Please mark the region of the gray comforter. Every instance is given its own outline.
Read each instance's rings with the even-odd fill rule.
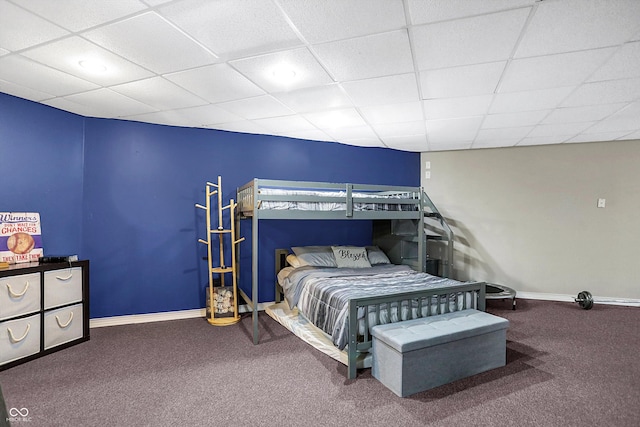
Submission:
[[[332,337],[333,342],[341,351],[346,346],[348,338],[348,303],[350,299],[355,298],[384,295],[459,285],[461,282],[414,271],[409,266],[385,264],[366,268],[334,268],[302,267],[295,269],[281,281],[285,296],[290,307],[297,307],[300,313],[319,328]],[[415,307],[402,307],[401,319],[397,319],[396,310],[385,310],[390,313],[380,313],[380,324],[416,317]],[[372,316],[370,312],[369,321],[370,326],[374,326],[378,316]],[[364,316],[364,311],[358,313],[359,318]]]

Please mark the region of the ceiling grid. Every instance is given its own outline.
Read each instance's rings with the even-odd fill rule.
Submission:
[[[640,1],[634,0],[223,0],[121,0],[113,3],[99,0],[0,0],[0,92],[90,117],[113,118],[176,126],[197,127],[396,149],[416,152],[635,139],[640,138]]]

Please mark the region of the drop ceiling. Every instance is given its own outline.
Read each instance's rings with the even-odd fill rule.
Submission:
[[[632,0],[117,0],[0,0],[0,91],[84,116],[272,135],[419,152],[445,150],[640,139],[640,1]]]

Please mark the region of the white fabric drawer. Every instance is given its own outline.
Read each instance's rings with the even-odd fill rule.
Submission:
[[[0,364],[2,364],[31,355],[38,353],[40,350],[40,314],[16,320],[7,321],[0,323]]]
[[[83,304],[74,305],[44,313],[44,341],[46,349],[83,337]]]
[[[25,314],[36,312],[40,310],[41,298],[40,273],[27,274],[0,278],[0,320]]]
[[[82,278],[83,276],[81,267],[70,268],[44,272],[44,309],[47,309],[70,303],[82,301]]]

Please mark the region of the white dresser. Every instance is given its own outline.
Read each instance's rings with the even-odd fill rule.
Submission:
[[[78,343],[89,340],[89,260],[67,263],[37,265],[33,263],[12,265],[7,269],[0,270],[0,370],[2,370]]]

